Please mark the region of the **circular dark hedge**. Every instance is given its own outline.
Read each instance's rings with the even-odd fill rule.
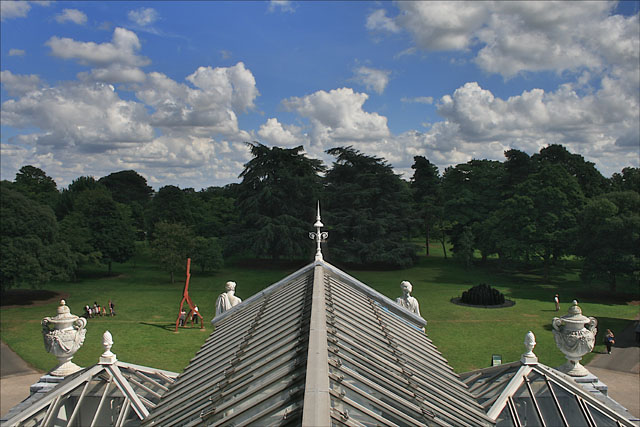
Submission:
[[[505,304],[505,298],[502,293],[488,285],[483,283],[473,287],[468,290],[463,292],[462,296],[459,301],[464,304],[483,306],[497,306]]]

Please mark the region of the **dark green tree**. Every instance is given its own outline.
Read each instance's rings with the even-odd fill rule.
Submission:
[[[411,266],[416,260],[416,248],[407,240],[414,216],[412,210],[410,186],[393,172],[392,168],[384,159],[363,154],[351,147],[339,147],[328,150],[336,159],[326,176],[325,205],[323,216],[325,224],[330,225],[329,252],[331,258],[347,264],[403,268]]]
[[[41,204],[45,204],[53,208],[55,208],[59,195],[55,181],[42,170],[31,165],[27,165],[22,167],[16,175],[15,180],[15,189]]]
[[[466,226],[468,227],[464,227],[456,245],[453,250],[454,254],[454,259],[458,260],[462,264],[468,269],[472,264],[474,252],[474,237],[470,227]]]
[[[535,165],[528,154],[516,149],[506,150],[505,153],[506,160],[504,163],[504,189],[507,193],[508,196],[513,195],[516,186],[524,182],[534,170]]]
[[[206,270],[213,270],[221,268],[224,265],[222,251],[222,246],[217,238],[213,237],[208,237],[196,236],[193,241],[193,248],[191,252],[191,258],[194,265],[200,266],[202,273]]]
[[[584,204],[584,197],[576,178],[569,174],[562,165],[554,164],[546,164],[541,166],[539,171],[529,176],[527,180],[519,186],[516,191],[519,196],[530,199],[533,204],[533,208],[528,216],[531,220],[526,236],[533,240],[527,242],[532,254],[542,259],[544,268],[544,279],[548,281],[551,264],[561,256],[574,252],[577,235],[577,217]],[[528,202],[524,199],[519,203],[528,206]]]
[[[109,274],[111,274],[113,262],[124,262],[130,259],[135,251],[135,238],[130,215],[130,211],[125,205],[117,203],[113,200],[109,191],[99,187],[95,189],[83,191],[79,193],[74,202],[74,211],[79,213],[81,218],[79,226],[86,227],[91,232],[91,246],[100,253],[100,262],[107,265]]]
[[[175,273],[186,269],[186,265],[187,259],[192,251],[194,242],[194,236],[191,230],[183,224],[162,221],[154,225],[154,231],[153,238],[151,242],[151,249],[156,260],[164,270],[170,273],[171,279],[171,283],[175,283]]]
[[[126,170],[112,173],[107,176],[100,178],[99,182],[109,189],[115,201],[126,205],[131,209],[133,223],[137,234],[143,235],[145,228],[144,210],[150,201],[153,194],[153,189],[148,185],[145,178],[133,170]]]
[[[309,255],[310,245],[307,235],[314,216],[316,203],[322,189],[321,173],[326,169],[320,160],[307,158],[301,146],[291,148],[269,147],[256,142],[248,144],[253,156],[240,175],[242,181],[237,189],[237,205],[243,233],[234,240],[238,245],[236,251],[248,252],[256,256],[266,256],[276,259],[281,257],[294,258],[304,258]]]
[[[469,227],[474,237],[474,248],[480,250],[484,262],[490,253],[497,253],[496,240],[490,232],[491,228],[483,224],[498,207],[503,197],[504,191],[504,165],[498,161],[482,160],[472,160],[464,164],[460,164],[446,169],[442,181],[442,189],[445,201],[444,206],[445,211],[444,216],[452,223],[450,239],[455,251],[465,227]]]
[[[584,258],[582,276],[587,281],[596,278],[603,278],[608,281],[611,292],[616,292],[617,283],[620,277],[634,277],[637,282],[640,272],[640,195],[634,191],[608,193],[588,201],[580,216],[579,227],[579,240],[577,252]]]
[[[52,279],[69,279],[76,267],[69,246],[58,239],[58,226],[52,210],[49,206],[40,204],[12,188],[12,184],[6,181],[1,181],[0,186],[0,251],[0,287],[3,291],[12,287],[18,287],[26,285],[33,287],[43,284]]]
[[[67,189],[63,189],[58,200],[56,207],[56,214],[59,220],[72,213],[74,209],[74,203],[77,196],[87,190],[94,190],[99,188],[107,189],[90,176],[81,176],[72,181],[72,182]]]
[[[235,205],[236,200],[232,193],[228,187],[210,187],[197,193],[196,194],[197,201],[193,203],[194,229],[196,235],[206,237],[218,237],[223,238],[232,234],[237,233],[239,217],[238,211]]]
[[[190,227],[194,225],[194,220],[192,212],[192,207],[189,202],[193,199],[189,195],[187,190],[181,190],[178,186],[168,185],[160,188],[150,202],[146,213],[147,229],[149,236],[154,233],[154,225],[159,222],[178,223]]]
[[[442,222],[443,209],[440,182],[439,169],[423,156],[415,156],[412,167],[415,171],[411,181],[411,186],[415,203],[419,214],[422,219],[425,235],[425,240],[426,254],[428,257],[430,253],[429,246],[433,228]]]
[[[610,185],[611,191],[617,191],[615,192],[626,191],[631,191],[640,192],[640,168],[627,167],[623,169],[621,173],[614,173],[610,180]]]
[[[581,155],[570,153],[564,146],[557,144],[552,144],[540,150],[539,154],[534,154],[531,159],[537,166],[538,170],[544,164],[549,164],[561,165],[572,176],[576,179],[584,196],[588,198],[601,194],[606,191],[609,185],[607,180],[595,167],[594,163],[586,161]]]
[[[134,202],[144,206],[149,202],[153,194],[153,189],[147,185],[147,180],[142,176],[132,169],[112,173],[104,177],[100,178],[99,182],[109,189],[114,200],[120,203],[129,205]]]

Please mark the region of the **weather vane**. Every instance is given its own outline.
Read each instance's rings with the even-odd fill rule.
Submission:
[[[328,238],[328,232],[320,230],[325,225],[321,222],[320,211],[320,206],[318,200],[317,208],[317,212],[316,221],[314,225],[317,231],[309,233],[309,238],[314,239],[316,242],[317,247],[316,251],[315,260],[318,261],[323,261],[323,258],[321,250],[321,242]]]

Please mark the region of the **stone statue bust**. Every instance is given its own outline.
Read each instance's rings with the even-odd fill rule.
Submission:
[[[242,302],[240,298],[236,297],[235,294],[236,283],[232,281],[228,281],[225,285],[225,292],[219,295],[216,302],[216,317],[234,306]]]
[[[402,291],[402,295],[396,299],[396,303],[411,312],[419,316],[420,316],[419,304],[416,299],[409,294],[412,292],[412,284],[408,281],[401,281],[400,287]]]

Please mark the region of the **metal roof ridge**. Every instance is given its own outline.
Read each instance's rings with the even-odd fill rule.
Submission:
[[[322,427],[331,425],[330,411],[331,407],[328,360],[329,359],[327,333],[326,304],[324,276],[325,262],[317,259],[314,263],[312,299],[308,346],[302,422],[302,426],[315,426]]]
[[[427,320],[407,310],[388,297],[379,292],[338,268],[322,260],[314,262],[317,265],[321,265],[328,270],[342,278],[374,300],[380,303],[391,312],[419,326],[419,328],[424,328],[427,324]]]
[[[316,264],[316,262],[312,262],[301,268],[275,283],[249,297],[230,309],[212,319],[210,324],[214,325],[237,311],[242,307],[246,306],[272,293],[282,286],[304,274],[308,273]]]

